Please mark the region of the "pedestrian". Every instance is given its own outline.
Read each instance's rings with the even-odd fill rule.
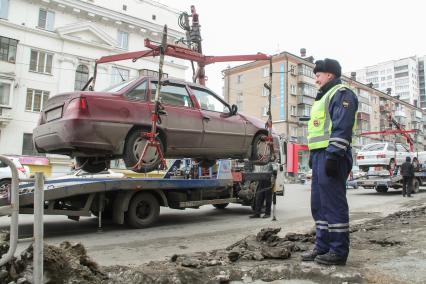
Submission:
[[[276,171],[272,170],[272,165],[268,165],[268,174],[267,178],[259,180],[255,196],[254,214],[248,217],[253,218],[260,218],[263,205],[265,205],[265,209],[264,214],[262,218],[271,218],[271,211],[273,191],[273,184],[275,183],[276,175]]]
[[[358,101],[354,92],[344,85],[341,80],[341,67],[338,61],[330,59],[316,61],[314,71],[319,89],[311,110],[310,119],[308,123],[308,147],[310,151],[310,165],[312,169],[311,196],[311,212],[316,225],[316,237],[315,246],[311,251],[305,252],[302,256],[302,261],[314,261],[321,264],[330,265],[345,265],[349,252],[349,210],[346,195],[346,182],[353,164],[351,149],[351,144],[356,126],[356,117],[358,106]]]
[[[402,194],[404,198],[406,196],[411,197],[412,188],[414,176],[414,167],[409,156],[407,156],[405,161],[401,166],[401,174],[403,178],[403,185]]]

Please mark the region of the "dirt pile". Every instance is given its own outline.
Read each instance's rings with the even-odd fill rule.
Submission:
[[[399,212],[383,218],[376,219],[351,227],[351,252],[346,266],[323,266],[310,262],[300,262],[300,253],[311,248],[315,238],[314,233],[300,234],[291,233],[280,237],[281,228],[271,228],[263,229],[256,235],[251,235],[223,249],[187,254],[172,255],[169,260],[152,262],[138,267],[129,267],[119,266],[99,267],[91,261],[82,245],[65,242],[58,247],[45,245],[45,278],[51,283],[172,283],[176,284],[185,283],[250,283],[257,280],[270,281],[285,279],[309,280],[310,283],[426,283],[426,206]],[[0,283],[31,283],[32,271],[32,247],[28,247],[19,257],[0,269]],[[8,249],[0,241],[0,252],[5,253]],[[8,234],[0,234],[7,241]]]
[[[62,242],[59,247],[44,244],[44,277],[45,283],[56,283],[60,284],[64,283],[102,283],[107,277],[101,272],[97,264],[90,260],[83,245],[79,244],[72,244],[68,242]],[[33,248],[31,244],[27,249],[22,252],[18,258],[14,258],[4,266],[0,268],[0,283],[15,283],[20,284],[33,283]],[[1,254],[6,253],[8,249],[8,234],[4,233],[5,237],[0,240],[0,250]]]

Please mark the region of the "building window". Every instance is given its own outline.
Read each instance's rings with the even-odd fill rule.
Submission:
[[[266,117],[264,116],[268,116],[268,106],[263,106],[261,110],[261,116]]]
[[[79,65],[76,70],[75,81],[75,85],[74,89],[77,91],[81,91],[86,84],[89,78],[89,70],[87,66],[83,65]]]
[[[296,85],[291,84],[290,87],[290,94],[292,95],[296,95],[297,94],[297,90]]]
[[[18,41],[14,39],[9,38],[0,36],[0,60],[3,61],[12,62],[10,63],[15,63],[16,59],[16,55],[17,45]]]
[[[22,154],[23,155],[33,155],[37,154],[33,144],[33,134],[29,133],[24,133],[23,135]]]
[[[40,9],[39,12],[38,27],[49,31],[53,31],[54,29],[54,24],[55,14],[54,12],[43,9]]]
[[[290,115],[293,116],[297,116],[297,107],[295,106],[290,106]]]
[[[45,52],[35,50],[31,50],[30,64],[30,68],[29,70],[34,72],[51,74],[52,73],[52,69],[53,55]]]
[[[39,112],[44,108],[46,104],[49,97],[49,92],[47,91],[32,89],[28,88],[27,91],[26,101],[26,105],[25,109],[26,111]]]
[[[264,97],[270,96],[269,95],[269,90],[265,87],[263,87],[262,90],[261,96]]]
[[[315,77],[313,72],[313,68],[307,65],[303,64],[299,64],[298,67],[298,74],[306,76],[310,78],[314,78]]]
[[[237,75],[237,83],[242,83],[243,75],[239,74],[241,75]]]
[[[269,67],[266,67],[262,69],[263,78],[264,77],[269,77],[269,72],[270,74]]]
[[[12,85],[10,81],[0,81],[0,106],[10,106],[10,102],[12,87],[11,87]]]
[[[112,70],[112,83],[113,85],[118,84],[129,79],[129,70],[115,67],[113,67]]]
[[[129,33],[122,31],[118,31],[118,36],[117,40],[118,44],[118,47],[125,49],[128,49],[128,45]]]
[[[9,18],[8,17],[8,14],[9,0],[0,0],[0,18],[5,19]]]
[[[139,71],[139,75],[142,76],[158,77],[159,75],[158,71],[153,70],[149,69],[142,69],[140,70]],[[168,73],[163,73],[162,76],[164,78],[168,78]]]
[[[243,93],[238,93],[237,96],[236,104],[239,111],[243,111]]]

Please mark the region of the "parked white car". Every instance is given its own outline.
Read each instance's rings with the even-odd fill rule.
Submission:
[[[10,167],[4,163],[5,162],[0,161],[0,197],[7,193],[6,189],[10,186],[11,182],[12,174]],[[13,162],[16,167],[18,171],[19,180],[20,179],[24,179],[28,178],[29,172],[29,168],[25,167],[19,162],[19,158],[15,157],[6,157],[9,158]]]
[[[378,143],[369,144],[365,146],[358,152],[356,160],[357,160],[357,164],[362,171],[367,172],[370,167],[374,167],[379,166],[384,167],[388,169],[394,168],[396,165],[400,165],[405,162],[407,156],[414,158],[416,153],[410,152],[405,146],[401,144],[397,144],[386,142]]]

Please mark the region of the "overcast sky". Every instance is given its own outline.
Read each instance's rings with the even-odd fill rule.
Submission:
[[[263,53],[270,54],[286,51],[299,55],[300,48],[305,47],[308,55],[318,59],[327,57],[339,60],[345,73],[381,62],[417,55],[421,56],[426,55],[426,2],[422,1],[358,0],[354,1],[340,0],[331,0],[327,1],[311,0],[286,1],[272,0],[255,1],[239,0],[161,0],[159,2],[174,8],[190,13],[190,5],[195,5],[200,18],[203,51],[204,55],[230,55]],[[221,94],[222,81],[220,71],[226,68],[228,63],[217,63],[207,68],[208,81],[206,85]],[[231,66],[242,64],[233,62]]]

